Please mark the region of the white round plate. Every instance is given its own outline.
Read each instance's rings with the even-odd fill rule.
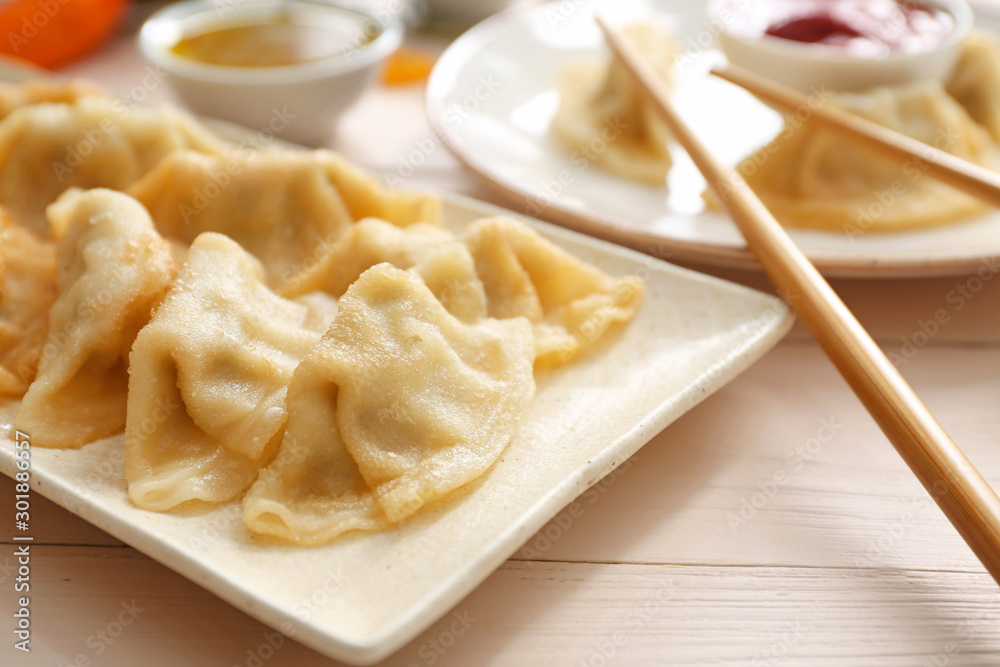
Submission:
[[[704,4],[681,0],[611,0],[596,3],[562,0],[526,8],[513,8],[478,25],[456,40],[439,59],[428,85],[427,108],[431,123],[453,153],[488,184],[510,197],[516,210],[662,257],[739,268],[758,268],[733,223],[722,213],[707,210],[701,197],[706,183],[683,150],[675,145],[667,187],[646,186],[621,178],[572,157],[550,136],[549,125],[558,105],[557,78],[564,65],[581,60],[607,58],[607,49],[593,19],[597,11],[613,22],[656,21],[672,34],[683,52],[676,68],[680,82],[674,98],[681,114],[718,157],[731,165],[776,135],[783,125],[780,116],[744,91],[706,73],[722,57],[714,45],[718,28],[706,16]],[[790,230],[794,240],[825,275],[843,277],[905,277],[955,275],[973,272],[1000,255],[1000,212],[995,212],[954,224],[929,229],[878,234],[852,226],[841,232]]]

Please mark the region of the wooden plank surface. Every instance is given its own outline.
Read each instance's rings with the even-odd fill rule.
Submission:
[[[932,656],[948,657],[947,665],[988,665],[1000,654],[1000,597],[987,574],[793,567],[730,567],[518,562],[507,563],[454,610],[384,664],[391,667],[497,665],[823,665],[840,664],[902,666],[932,664]],[[41,583],[33,593],[33,613],[37,619],[32,664],[61,665],[71,664],[163,666],[256,664],[333,667],[333,662],[262,625],[170,571],[128,549],[93,547],[43,547],[37,551],[36,572]],[[7,643],[0,650],[4,664],[24,664]],[[14,606],[5,598],[0,610],[8,619]],[[86,608],[87,613],[64,614],[66,609]]]

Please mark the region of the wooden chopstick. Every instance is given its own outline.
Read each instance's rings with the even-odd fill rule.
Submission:
[[[719,196],[767,274],[815,338],[922,484],[997,582],[1000,583],[1000,499],[940,425],[842,301],[734,169],[719,163],[677,114],[655,74],[627,40],[598,17],[598,22],[613,51],[623,60],[672,132]]]
[[[900,165],[917,165],[928,175],[961,191],[978,198],[996,207],[1000,207],[1000,174],[880,125],[830,104],[815,105],[806,95],[769,79],[733,65],[720,65],[712,68],[712,74],[743,88],[759,98],[787,111],[810,110],[810,122],[819,122],[845,139],[865,147]]]

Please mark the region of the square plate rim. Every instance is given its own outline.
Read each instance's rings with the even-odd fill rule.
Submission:
[[[760,300],[762,313],[765,305],[775,309],[776,316],[745,337],[739,350],[703,370],[710,375],[709,380],[688,385],[679,395],[665,398],[658,407],[606,446],[600,453],[549,491],[524,512],[543,526],[567,504],[614,469],[669,424],[751,366],[784,337],[795,321],[784,302],[763,292],[667,263],[662,260],[573,231],[540,221],[468,197],[440,193],[443,205],[477,215],[512,215],[541,231],[544,236],[583,244],[609,255],[654,266],[683,280],[700,284],[707,288]],[[128,520],[116,516],[91,501],[87,494],[76,493],[62,477],[32,468],[31,489],[209,591],[250,616],[280,631],[283,625],[295,616],[236,582],[225,573],[211,568],[190,551],[184,551]],[[294,639],[329,657],[354,664],[372,664],[399,650],[475,589],[530,537],[520,525],[510,525],[467,570],[475,574],[446,581],[380,633],[372,633],[367,641],[351,641],[323,630],[318,624],[296,620]],[[15,472],[12,444],[0,447],[0,470],[11,478]],[[683,403],[683,409],[671,416],[672,408]]]

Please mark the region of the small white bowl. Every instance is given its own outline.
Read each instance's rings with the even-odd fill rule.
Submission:
[[[287,3],[271,0],[248,2],[187,0],[162,9],[145,22],[139,36],[140,50],[149,62],[167,73],[167,79],[183,102],[197,113],[234,122],[256,131],[275,134],[285,140],[308,144],[319,143],[332,132],[334,120],[357,100],[372,83],[382,61],[398,48],[404,37],[401,20],[388,12],[375,13],[346,3],[331,4],[306,0],[288,0],[312,11],[335,11],[342,14],[340,18],[357,23],[357,39],[345,41],[344,54],[300,64],[269,67],[240,67],[206,64],[176,54],[172,48],[192,31],[211,26],[222,27],[274,15],[275,9]]]
[[[809,92],[815,87],[822,85],[833,91],[858,91],[880,86],[900,84],[920,79],[946,80],[951,73],[959,54],[961,43],[973,27],[974,19],[972,11],[965,0],[926,0],[918,4],[942,10],[954,18],[954,27],[951,33],[935,47],[924,51],[890,53],[882,57],[850,54],[828,45],[802,43],[766,35],[752,36],[740,32],[740,21],[763,0],[728,0],[717,5],[713,13],[714,21],[722,27],[718,37],[721,48],[731,63],[803,92]]]

